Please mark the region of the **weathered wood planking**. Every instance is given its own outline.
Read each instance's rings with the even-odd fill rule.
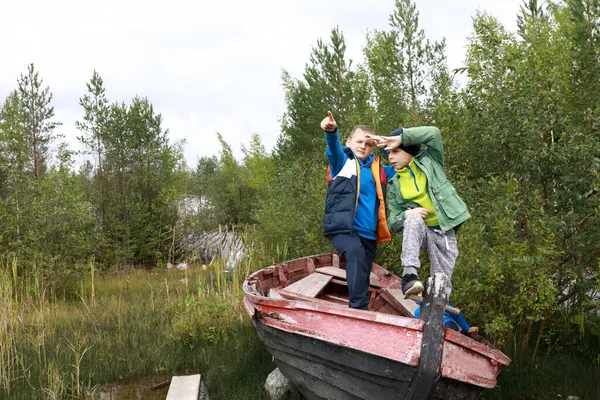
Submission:
[[[285,264],[280,264],[276,266],[276,270],[278,274],[278,277],[280,282],[280,286],[284,288],[289,285],[289,283],[287,275],[287,265]]]
[[[338,278],[347,279],[346,272],[345,270],[331,266],[327,266],[325,267],[321,267],[316,269],[317,272],[324,274],[333,276]],[[385,287],[385,285],[377,278],[375,274],[371,273],[370,278],[370,285],[377,287]]]
[[[334,253],[332,256],[332,263],[333,267],[338,268],[340,268],[340,259],[339,255]]]
[[[288,292],[295,293],[310,297],[315,297],[321,293],[325,287],[331,280],[333,276],[318,273],[314,273],[284,288]]]
[[[308,258],[306,261],[306,269],[308,274],[311,274],[315,272],[316,270],[315,264],[313,260],[314,259]]]
[[[381,291],[381,297],[387,301],[390,305],[400,313],[400,315],[408,317],[414,317],[414,312],[418,306],[413,300],[404,299],[404,295],[401,289],[392,289],[386,288]]]

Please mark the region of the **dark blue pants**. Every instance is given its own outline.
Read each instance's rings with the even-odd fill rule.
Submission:
[[[373,263],[376,253],[377,245],[375,240],[365,239],[353,231],[351,234],[339,234],[331,236],[331,241],[337,252],[344,256],[346,261],[346,269],[349,292],[349,307],[359,309],[367,310],[369,301],[369,279]]]

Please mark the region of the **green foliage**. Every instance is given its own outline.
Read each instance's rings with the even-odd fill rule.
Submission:
[[[188,297],[176,314],[173,323],[173,335],[177,341],[193,349],[198,346],[210,346],[221,340],[227,340],[228,316],[228,312],[229,304],[213,297],[202,301],[193,297]]]
[[[219,224],[233,226],[248,226],[253,224],[262,202],[273,179],[273,160],[267,153],[257,134],[253,134],[249,149],[242,147],[244,157],[241,162],[234,157],[232,147],[223,139],[222,134],[218,134],[218,139],[221,144],[221,150],[219,158],[214,157],[203,157],[199,159],[196,171],[192,181],[192,186],[188,193],[194,196],[201,202],[198,213],[190,218],[190,226],[193,232],[200,233],[216,228]]]
[[[454,294],[472,314],[500,344],[520,352],[529,345],[537,351],[539,345],[553,338],[565,343],[569,342],[569,329],[565,329],[563,319],[558,318],[563,310],[573,313],[585,312],[592,325],[597,319],[590,295],[596,276],[595,268],[599,255],[595,244],[600,238],[595,227],[599,218],[597,201],[599,140],[597,132],[588,132],[588,117],[582,114],[574,118],[573,110],[578,107],[577,93],[583,90],[578,83],[571,56],[565,49],[572,48],[572,38],[564,34],[572,29],[573,19],[564,17],[570,12],[565,8],[557,7],[542,15],[532,2],[529,15],[524,9],[520,24],[521,42],[508,32],[492,17],[480,13],[474,20],[475,31],[468,46],[466,64],[469,80],[462,93],[464,104],[464,130],[455,138],[456,158],[450,174],[460,182],[474,217],[460,232],[462,254],[458,261]],[[473,294],[491,301],[480,303]]]
[[[312,50],[309,62],[306,66],[302,80],[295,79],[284,70],[283,77],[287,108],[282,120],[282,133],[276,147],[276,157],[280,159],[302,159],[302,163],[323,162],[322,156],[325,145],[325,140],[319,127],[321,121],[330,110],[334,115],[340,131],[344,137],[358,124],[369,124],[374,118],[369,91],[368,73],[362,68],[352,69],[352,60],[347,60],[345,55],[346,47],[343,35],[338,27],[331,30],[330,43],[325,43],[320,39]]]
[[[102,79],[95,70],[88,87],[89,93],[79,99],[85,113],[76,126],[83,132],[80,140],[92,154],[94,162],[85,162],[78,176],[74,172],[72,157],[53,131],[61,124],[53,121],[52,95],[48,87],[43,88],[42,81],[33,65],[29,65],[27,73],[19,78],[17,91],[10,93],[0,110],[0,158],[7,161],[0,166],[0,219],[3,229],[0,239],[0,257],[10,257],[15,253],[24,265],[33,266],[59,285],[62,279],[66,281],[93,257],[103,266],[153,263],[168,256],[170,241],[169,234],[176,223],[178,191],[183,174],[181,145],[168,143],[168,131],[162,129],[162,117],[155,113],[148,99],[134,98],[130,106],[119,104],[108,105]],[[48,149],[52,147],[59,149],[54,159]]]
[[[179,196],[178,188],[184,172],[182,168],[182,152],[179,144],[171,145],[168,140],[168,131],[162,129],[162,118],[160,114],[156,114],[152,105],[147,99],[135,97],[129,106],[123,103],[108,104],[102,79],[95,70],[88,86],[88,93],[79,101],[85,112],[84,119],[76,124],[83,134],[79,139],[94,155],[95,163],[84,165],[80,172],[83,187],[98,219],[96,257],[100,264],[122,266],[136,264],[153,264],[169,257],[171,238],[170,234],[177,218],[177,200]]]
[[[27,75],[21,75],[18,84],[19,90],[10,93],[0,111],[0,158],[5,161],[0,168],[0,224],[2,228],[0,235],[0,260],[10,260],[16,256],[20,261],[19,276],[34,272],[50,284],[50,290],[71,292],[69,282],[77,278],[82,265],[86,262],[93,249],[93,239],[89,234],[94,222],[90,216],[76,176],[73,172],[72,156],[65,146],[59,144],[56,160],[52,163],[48,149],[53,140],[58,137],[52,131],[61,124],[53,121],[54,111],[50,104],[52,97],[48,87],[42,89],[42,82],[33,66],[29,64]]]
[[[595,398],[600,390],[600,381],[598,377],[598,361],[593,355],[575,356],[568,352],[552,351],[545,355],[537,357],[532,361],[530,353],[521,353],[518,359],[514,359],[509,367],[503,369],[498,378],[498,385],[492,390],[483,392],[481,399],[511,399],[516,398],[530,400],[573,397],[582,399]]]
[[[483,323],[487,334],[494,338],[497,345],[506,346],[512,338],[517,338],[521,351],[531,338],[527,331],[531,323],[545,320],[555,308],[558,291],[556,279],[560,271],[557,261],[563,251],[556,245],[556,227],[541,206],[540,193],[529,193],[530,188],[513,175],[506,175],[501,179],[479,180],[478,198],[472,197],[470,203],[474,211],[473,219],[460,230],[461,258],[454,275],[455,284],[453,294],[472,319]],[[484,303],[479,299],[490,299]],[[480,193],[487,193],[483,199]]]
[[[322,229],[324,210],[323,204],[326,191],[326,171],[324,166],[299,162],[295,162],[277,170],[275,174],[275,182],[269,189],[261,210],[257,217],[258,227],[256,233],[257,240],[267,246],[287,245],[290,257],[296,257],[323,252],[330,249],[330,244],[324,239]]]
[[[97,157],[98,173],[98,203],[93,203],[96,209],[100,210],[99,219],[103,227],[106,223],[105,217],[106,211],[104,195],[105,189],[105,179],[103,175],[102,168],[105,150],[104,150],[106,138],[107,122],[109,110],[102,79],[98,73],[94,71],[91,81],[87,85],[89,94],[84,95],[80,100],[80,105],[85,109],[85,114],[82,121],[77,121],[76,126],[84,134],[79,137],[80,142],[90,149]]]

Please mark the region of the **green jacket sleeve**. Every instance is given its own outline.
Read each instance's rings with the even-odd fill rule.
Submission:
[[[388,227],[391,232],[399,232],[403,230],[403,225],[405,220],[404,211],[406,211],[406,208],[402,206],[404,202],[400,196],[399,189],[397,185],[392,181],[388,195],[388,202],[389,214],[387,219]]]
[[[427,145],[427,150],[432,158],[444,166],[444,158],[442,138],[439,130],[437,127],[429,126],[422,126],[424,127],[405,128],[403,129],[402,140],[402,144],[406,145],[425,144]]]

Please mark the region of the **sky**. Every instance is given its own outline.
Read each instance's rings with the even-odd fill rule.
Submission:
[[[327,40],[333,27],[338,26],[345,35],[348,57],[356,62],[363,62],[363,48],[367,31],[390,29],[388,19],[394,8],[395,0],[253,0],[193,0],[156,1],[152,0],[105,0],[101,2],[61,0],[21,0],[3,2],[0,13],[0,104],[17,85],[17,80],[32,62],[52,94],[56,120],[64,124],[59,129],[72,150],[82,150],[74,123],[84,116],[78,99],[86,93],[86,85],[95,69],[103,79],[109,101],[129,103],[134,96],[147,97],[163,118],[163,128],[168,128],[171,142],[185,138],[184,154],[187,164],[194,168],[199,157],[217,155],[220,149],[216,132],[221,133],[240,158],[242,145],[248,145],[252,134],[258,133],[267,149],[272,149],[280,133],[280,120],[286,109],[281,77],[283,69],[300,79],[312,49],[319,38]],[[523,0],[416,0],[420,25],[430,40],[438,41],[446,37],[448,64],[451,69],[462,66],[467,38],[472,32],[472,18],[479,9],[496,17],[510,30],[515,30],[517,13]]]

